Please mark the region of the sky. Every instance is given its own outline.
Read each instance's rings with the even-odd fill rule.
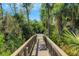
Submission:
[[[30,13],[30,17],[29,15],[30,19],[34,20],[32,19],[39,20],[40,18],[40,8],[41,4],[34,4],[34,6],[31,11]]]
[[[40,8],[41,4],[37,3],[35,3],[30,11],[29,19],[30,18],[32,20],[40,20]],[[9,11],[10,14],[12,12],[10,7],[8,7],[10,6],[4,3],[2,6],[4,7],[2,8],[6,11],[4,13],[7,11]],[[20,5],[18,4],[17,6],[19,10],[20,6]]]

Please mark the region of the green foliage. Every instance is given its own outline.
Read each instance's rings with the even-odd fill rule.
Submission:
[[[36,19],[33,23],[33,29],[35,33],[44,33],[45,29],[41,21],[36,21]]]
[[[54,13],[52,14],[56,14],[56,15],[62,12],[62,10],[64,6],[64,4],[62,3],[57,3],[59,4],[54,4],[52,12]]]
[[[56,31],[54,30],[52,31],[51,36],[50,38],[61,48],[69,55],[79,55],[78,51],[79,53],[79,40],[77,36],[73,33],[71,32],[66,28],[64,28],[63,32],[60,36],[60,38],[58,35]]]
[[[0,32],[0,48],[3,44],[4,42],[4,34]]]
[[[23,14],[21,9],[17,11],[16,5],[18,4],[9,4],[11,9],[12,9],[12,14],[14,15],[12,15],[7,12],[6,13],[4,16],[2,16],[2,14],[0,14],[1,15],[0,17],[0,55],[10,55],[18,48],[27,40],[28,40],[28,38],[37,33],[41,33],[48,34],[47,27],[48,29],[48,25],[49,25],[50,28],[49,31],[50,29],[49,33],[50,31],[50,37],[52,40],[53,41],[61,48],[69,55],[79,55],[79,37],[77,36],[72,32],[70,31],[72,30],[68,30],[67,23],[69,21],[71,21],[69,26],[72,28],[76,26],[78,28],[79,28],[78,24],[79,20],[78,21],[79,17],[79,5],[77,4],[66,4],[60,3],[62,4],[58,3],[58,4],[53,3],[55,4],[50,4],[49,3],[50,7],[48,7],[49,11],[49,14],[46,9],[46,4],[41,4],[41,9],[40,13],[41,11],[40,17],[41,15],[41,21],[37,21],[35,20],[31,21],[29,18],[30,11],[32,7],[33,4],[30,4],[26,3],[28,4],[23,3],[25,4],[20,4],[21,6],[21,8],[26,8],[26,18]],[[3,13],[1,12],[4,11],[1,7],[0,9],[0,13]],[[59,30],[62,29],[60,36],[59,34]],[[50,24],[47,23],[50,19]],[[53,23],[53,18],[55,18],[54,21]],[[49,19],[49,20],[47,19],[49,15]],[[7,34],[7,35],[5,34],[6,32]],[[3,17],[3,19],[1,18]],[[62,28],[61,26],[62,24]],[[66,29],[65,27],[66,27],[67,27]]]
[[[4,19],[5,23],[3,23],[4,26],[2,27],[6,30],[3,30],[2,34],[0,31],[0,40],[1,44],[0,42],[0,49],[1,47],[0,51],[0,55],[7,55],[5,56],[10,55],[17,49],[27,40],[30,38],[28,37],[30,37],[34,34],[39,33],[43,33],[45,30],[41,21],[29,21],[29,25],[26,19],[22,14],[22,12],[20,12],[18,13],[13,16],[11,16],[11,15],[7,13],[5,17],[4,15]],[[5,34],[7,31],[7,35],[5,38]],[[8,41],[5,40],[6,38],[7,40]]]
[[[50,36],[50,37],[56,44],[57,40],[58,42],[57,31],[54,25],[51,25]]]
[[[7,49],[6,46],[4,39],[4,35],[1,31],[0,34],[0,54],[1,56],[10,55],[11,54],[10,50]]]
[[[67,44],[71,44],[78,43],[77,38],[74,36],[76,35],[70,32],[69,32],[66,28],[62,34],[61,39]]]
[[[61,39],[64,43],[65,44],[69,46],[69,48],[72,48],[69,50],[74,50],[72,52],[68,53],[70,55],[79,55],[78,51],[79,53],[79,40],[77,36],[73,33],[70,32],[66,29],[65,28],[63,35],[62,34]],[[66,50],[67,50],[67,49],[66,48]],[[75,53],[76,54],[74,54],[74,53]]]
[[[61,48],[69,55],[79,55],[78,51],[79,53],[79,40],[78,35],[79,37],[78,33],[76,34],[75,34],[77,30],[75,29],[79,28],[78,25],[78,15],[79,13],[76,12],[79,12],[78,10],[79,8],[78,9],[78,4],[53,4],[52,11],[51,13],[56,16],[50,16],[51,19],[51,17],[55,18],[54,21],[55,23],[52,25],[50,25],[50,37],[52,40],[53,41]],[[57,33],[60,32],[56,30],[60,30],[58,29],[62,29],[61,34]],[[67,26],[68,23],[68,28]],[[59,16],[60,15],[62,16]],[[57,17],[58,16],[60,17]]]

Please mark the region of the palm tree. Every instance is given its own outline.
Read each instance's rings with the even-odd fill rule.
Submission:
[[[28,25],[29,23],[29,15],[32,5],[31,3],[23,3],[23,7],[27,8],[26,9],[26,16],[28,20]]]
[[[64,4],[53,4],[53,9],[52,7],[54,18],[55,16],[56,21],[56,25],[58,33],[58,35],[61,34],[63,28],[62,23],[63,10],[63,8]]]
[[[47,21],[48,33],[48,38],[50,35],[50,4],[46,3],[46,8],[47,14],[48,16]]]
[[[71,30],[71,31],[75,33],[75,31],[76,25],[75,27],[78,16],[78,13],[79,15],[78,10],[79,9],[78,6],[79,8],[78,4],[73,4],[75,3],[71,4],[66,4],[68,3],[64,4],[64,9],[63,7],[64,15],[64,16],[69,18],[71,22],[70,21],[71,26],[70,24]]]

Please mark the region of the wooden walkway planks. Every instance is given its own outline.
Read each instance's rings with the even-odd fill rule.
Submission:
[[[37,34],[37,39],[39,40],[38,49],[37,55],[40,56],[50,56],[49,51],[47,48],[45,43],[43,39],[43,34]],[[32,56],[35,56],[36,54],[37,45],[36,43],[33,51]]]
[[[60,48],[49,38],[45,35],[43,34],[36,34],[31,37],[21,46],[12,54],[10,55],[13,56],[69,56]],[[38,48],[37,49],[37,47],[38,47]]]

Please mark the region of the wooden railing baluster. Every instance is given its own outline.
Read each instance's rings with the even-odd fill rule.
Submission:
[[[26,53],[26,47],[24,50],[24,56],[28,55]]]
[[[37,57],[38,53],[38,49],[39,43],[39,39],[37,39],[37,35],[34,35],[29,39],[19,48],[10,56],[31,56],[33,51],[33,47],[34,49],[35,44],[37,44],[36,55]],[[47,36],[43,35],[43,38],[45,42],[47,49],[48,49],[51,56],[68,56],[64,51],[57,46],[54,42],[50,40]]]
[[[47,47],[49,50],[49,54],[50,52],[51,56],[69,56],[61,49],[51,40],[46,36],[44,35],[43,37]]]
[[[38,51],[39,45],[39,39],[37,39],[37,43],[35,44],[37,44],[36,51],[36,57],[38,55]]]
[[[29,39],[19,48],[10,56],[22,56],[25,55],[23,56],[31,55],[31,54],[33,50],[33,48],[36,42],[36,36],[38,35],[34,35]]]

